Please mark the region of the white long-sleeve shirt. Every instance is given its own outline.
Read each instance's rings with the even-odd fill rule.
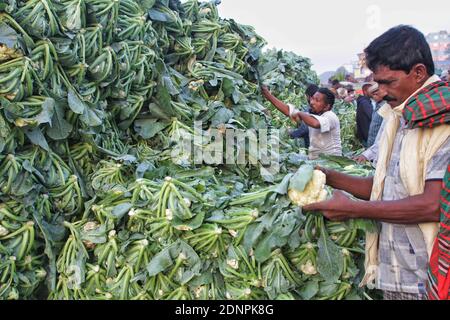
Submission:
[[[377,158],[378,160],[379,145],[379,141],[381,137],[381,135],[384,129],[385,121],[383,121],[377,134],[374,144],[363,152],[362,155],[376,166]]]

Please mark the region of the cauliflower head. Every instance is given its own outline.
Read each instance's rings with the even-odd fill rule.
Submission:
[[[322,171],[318,170],[314,170],[311,180],[307,184],[303,191],[299,191],[292,188],[288,190],[288,195],[291,201],[301,207],[310,204],[326,200],[327,196],[327,191],[325,188],[326,179],[326,175]]]

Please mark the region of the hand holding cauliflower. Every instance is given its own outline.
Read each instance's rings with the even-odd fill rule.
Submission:
[[[322,171],[318,170],[313,170],[311,178],[302,191],[295,188],[295,185],[291,184],[288,191],[288,195],[291,201],[301,207],[314,203],[319,202],[326,200],[327,196],[327,191],[325,188],[326,179],[326,175]]]

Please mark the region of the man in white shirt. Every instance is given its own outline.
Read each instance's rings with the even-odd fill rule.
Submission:
[[[291,119],[297,122],[303,121],[309,128],[310,139],[309,158],[312,159],[317,159],[321,153],[322,154],[342,156],[342,150],[340,134],[340,123],[338,117],[332,110],[335,99],[334,95],[328,88],[320,88],[314,95],[311,100],[311,108],[315,114],[311,114],[300,111],[292,112]]]
[[[341,133],[341,128],[339,119],[332,110],[335,99],[333,92],[326,88],[319,88],[309,101],[312,113],[305,112],[297,110],[293,105],[285,103],[277,99],[266,87],[262,87],[261,91],[264,97],[274,105],[279,110],[296,122],[302,122],[308,126],[310,143],[309,150],[309,159],[317,159],[321,153],[329,155],[342,156]]]
[[[309,156],[310,159],[317,159],[320,154],[335,155],[342,156],[342,149],[340,135],[340,123],[338,118],[335,113],[331,111],[335,101],[335,97],[332,91],[326,88],[319,88],[317,92],[310,98],[310,106],[313,114],[297,110],[294,106],[284,103],[271,94],[267,88],[263,86],[262,91],[263,96],[275,106],[279,110],[285,114],[290,116],[292,120],[298,123],[302,122],[308,126],[310,139]]]

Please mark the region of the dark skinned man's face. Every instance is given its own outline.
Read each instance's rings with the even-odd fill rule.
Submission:
[[[381,91],[386,91],[386,95],[384,98],[392,107],[396,107],[403,103],[406,99],[425,83],[429,76],[427,75],[425,66],[421,64],[416,64],[409,73],[397,70],[392,70],[388,67],[384,66],[379,66],[374,73],[374,81],[378,83]]]
[[[326,111],[329,109],[329,105],[326,101],[326,96],[323,94],[319,92],[316,92],[311,99],[310,102],[311,109],[313,110],[315,114],[321,114],[321,113]]]
[[[370,93],[369,95],[368,90],[370,87],[371,86],[364,86],[362,87],[363,93],[363,95],[369,97],[370,97]]]
[[[373,100],[374,100],[378,103],[382,101],[386,95],[386,91],[383,89],[378,89],[374,92],[373,92],[371,96]]]

